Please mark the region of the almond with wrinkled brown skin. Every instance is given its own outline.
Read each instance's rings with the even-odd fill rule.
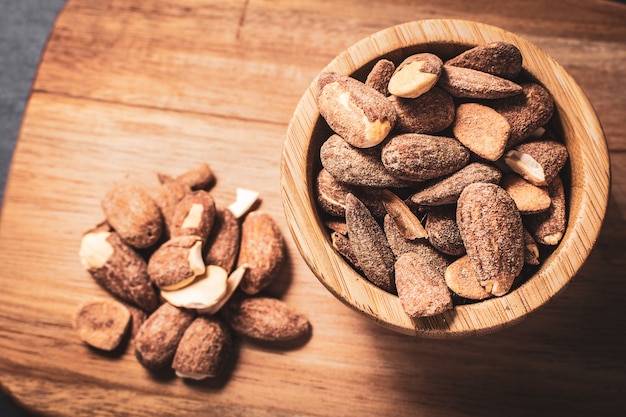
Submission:
[[[380,144],[393,128],[397,117],[394,107],[383,94],[355,79],[344,75],[334,74],[329,77],[320,76],[321,80],[317,102],[319,111],[332,130],[353,146],[360,148],[369,148]]]
[[[506,118],[511,128],[508,142],[506,147],[510,148],[523,141],[539,128],[545,125],[552,117],[554,110],[554,102],[549,92],[544,88],[538,84],[532,83],[521,84],[522,88],[522,93],[514,96],[490,101],[488,105]]]
[[[364,189],[360,187],[352,186],[339,182],[325,169],[321,169],[316,179],[316,196],[318,204],[326,213],[336,217],[345,217],[345,199],[347,194],[351,193],[355,195],[365,204],[375,217],[380,217],[384,216],[386,212],[381,200],[381,189]]]
[[[332,232],[331,235],[331,241],[333,248],[347,260],[348,260],[357,271],[361,271],[359,264],[349,239],[347,236],[336,232]]]
[[[172,238],[159,247],[152,255],[149,260],[147,270],[150,278],[159,288],[170,291],[182,288],[189,284],[197,277],[203,274],[206,269],[202,255],[202,240],[197,236],[180,236]]]
[[[394,63],[392,61],[385,59],[380,59],[374,66],[368,75],[365,81],[365,84],[386,96],[389,94],[388,89],[389,80],[390,80],[396,68]]]
[[[471,151],[482,158],[491,161],[496,161],[502,156],[509,138],[510,128],[508,121],[500,114],[491,108],[477,103],[463,103],[458,106],[456,110],[456,115],[452,127],[453,134],[459,141]]]
[[[407,133],[398,135],[389,139],[382,148],[381,159],[384,166],[393,175],[404,180],[418,182],[445,176],[457,171],[467,164],[470,154],[468,150],[457,139],[440,136]]]
[[[400,232],[396,224],[388,214],[385,216],[383,225],[385,234],[390,247],[396,259],[406,253],[414,253],[427,262],[442,274],[443,274],[449,263],[448,259],[441,253],[434,249],[427,239],[418,239],[412,240],[404,238]]]
[[[455,106],[452,97],[442,89],[437,87],[433,87],[427,92],[414,99],[410,99],[393,96],[389,98],[393,104],[398,115],[395,127],[396,131],[400,133],[418,133],[433,134],[442,131],[452,124],[455,114]]]
[[[522,91],[522,87],[513,81],[477,70],[449,65],[444,65],[439,81],[437,85],[445,90],[454,97],[461,98],[488,99],[495,99],[519,95]]]
[[[249,295],[256,294],[269,285],[277,275],[283,263],[285,250],[283,237],[275,221],[268,213],[260,211],[253,211],[246,216],[241,226],[241,240],[237,266],[247,265],[247,269],[239,287],[242,291]]]
[[[550,196],[551,202],[549,209],[541,213],[525,216],[524,221],[529,231],[538,243],[553,246],[558,244],[561,240],[565,232],[567,223],[565,195],[562,180],[557,175],[548,186],[548,191]]]
[[[437,269],[427,260],[417,254],[409,252],[399,257],[395,264],[395,280],[401,305],[406,313],[412,318],[431,316],[436,315],[453,308],[452,300],[442,272]]]
[[[497,185],[486,183],[474,183],[465,187],[458,200],[457,207],[457,224],[472,266],[478,277],[480,284],[490,293],[497,296],[505,295],[512,286],[514,280],[520,273],[524,263],[524,242],[522,220],[514,201],[506,191]]]
[[[101,203],[104,212],[108,222],[125,242],[134,247],[140,249],[147,248],[155,244],[161,236],[163,229],[163,219],[158,206],[151,196],[141,187],[133,183],[125,182],[114,186],[106,193]]]
[[[529,182],[537,186],[547,186],[552,180],[561,171],[568,159],[568,151],[564,144],[551,140],[539,140],[530,142],[521,143],[514,148],[507,152],[504,159],[506,163],[512,170],[520,175]]]
[[[178,308],[168,303],[164,303],[146,319],[140,328],[134,342],[135,348],[135,356],[141,365],[150,370],[157,370],[169,365],[173,358],[179,343],[185,331],[195,318],[195,313],[191,311]]]
[[[445,272],[445,281],[448,288],[456,294],[467,299],[474,300],[483,300],[492,296],[491,294],[485,290],[479,282],[478,278],[471,264],[468,256],[462,256],[449,265]]]
[[[499,183],[502,177],[502,173],[496,167],[479,162],[475,162],[469,164],[458,171],[436,182],[417,192],[410,197],[411,202],[418,205],[429,206],[437,206],[455,203],[463,190],[468,185],[477,182]]]
[[[398,188],[410,186],[411,182],[400,179],[394,176],[383,164],[381,160],[381,148],[377,147],[368,149],[361,149],[353,147],[344,140],[338,135],[333,135],[321,145],[320,155],[322,166],[339,182],[355,186],[379,188]]]
[[[430,208],[426,217],[425,228],[428,234],[428,239],[432,246],[443,253],[454,256],[460,256],[465,254],[465,248],[456,223],[456,210],[454,206],[448,205]]]
[[[229,358],[233,346],[233,342],[230,329],[218,317],[198,316],[186,329],[178,345],[171,365],[177,376],[197,380],[217,377],[222,373]]]
[[[476,46],[445,62],[445,64],[455,66],[473,69],[511,80],[517,77],[521,71],[523,59],[521,52],[515,45],[505,42],[499,41]]]
[[[205,265],[216,265],[221,267],[229,273],[233,270],[239,251],[241,239],[241,228],[240,224],[231,211],[225,208],[217,207],[213,227],[205,245],[206,252],[204,256]]]
[[[152,311],[158,307],[158,297],[151,283],[147,269],[147,265],[144,259],[120,238],[118,234],[104,229],[96,229],[85,234],[82,239],[79,254],[82,264],[91,275],[95,281],[110,293],[122,300],[135,305],[148,312]]]
[[[170,231],[171,237],[194,235],[200,237],[205,243],[213,226],[216,210],[214,199],[209,192],[202,190],[196,190],[186,195],[176,204],[170,227]]]
[[[232,297],[220,312],[221,317],[229,324],[236,333],[249,338],[278,346],[303,341],[310,336],[312,328],[308,318],[284,302],[278,299],[267,297]]]
[[[176,181],[168,181],[161,184],[158,189],[154,198],[155,202],[161,211],[164,221],[164,229],[163,233],[168,237],[170,228],[174,214],[175,208],[179,201],[186,195],[191,192],[191,188],[187,185]]]
[[[214,173],[208,164],[202,163],[196,167],[176,177],[172,177],[166,174],[158,173],[157,176],[162,185],[171,182],[175,182],[191,190],[207,189],[210,185],[214,183],[215,179]]]
[[[443,63],[439,57],[430,53],[419,53],[405,58],[395,71],[390,80],[388,86],[388,90],[392,95],[405,98],[417,98],[431,89],[437,82],[442,71]]]
[[[516,174],[506,174],[503,178],[500,184],[511,196],[515,202],[517,207],[521,214],[529,214],[538,213],[546,210],[550,207],[551,201],[547,187],[539,187],[532,184]]]
[[[395,258],[383,231],[365,205],[352,194],[348,194],[346,201],[346,222],[351,245],[359,265],[366,278],[375,285],[389,292],[394,292],[393,266]]]
[[[131,318],[130,312],[123,304],[112,299],[98,299],[87,301],[81,304],[76,311],[74,319],[74,326],[81,340],[87,344],[100,350],[111,351],[115,349],[119,346],[127,332]]]

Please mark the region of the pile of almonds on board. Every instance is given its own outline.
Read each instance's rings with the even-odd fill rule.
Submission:
[[[552,97],[541,85],[523,79],[521,51],[515,46],[502,41],[474,47],[444,62],[439,56],[426,52],[400,58],[396,63],[384,58],[376,62],[364,82],[333,72],[325,72],[318,76],[316,97],[319,112],[334,133],[322,144],[320,152],[321,168],[315,182],[316,198],[329,231],[333,247],[373,284],[399,297],[404,310],[413,318],[436,315],[461,304],[504,295],[521,282],[562,239],[566,225],[566,202],[560,174],[568,159],[567,149],[549,126],[555,107]]]
[[[74,325],[82,341],[99,350],[113,351],[124,346],[124,342],[132,339],[136,358],[147,370],[156,371],[171,367],[177,376],[196,380],[221,376],[234,348],[234,333],[271,347],[290,348],[306,342],[311,334],[311,325],[306,317],[281,300],[261,293],[276,277],[283,263],[285,254],[284,241],[278,226],[268,213],[254,209],[259,193],[245,189],[237,189],[236,201],[226,207],[217,204],[209,190],[214,182],[214,173],[206,163],[201,165],[177,177],[158,174],[160,184],[154,197],[140,185],[128,181],[114,186],[106,193],[101,204],[106,218],[104,222],[83,235],[79,252],[82,264],[99,285],[109,292],[113,297],[88,300],[79,306],[74,316]]]

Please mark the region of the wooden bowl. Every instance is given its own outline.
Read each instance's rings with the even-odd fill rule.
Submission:
[[[319,114],[314,97],[315,79],[301,98],[287,131],[281,162],[281,188],[285,214],[295,242],[304,260],[322,284],[337,298],[350,307],[385,327],[404,334],[441,338],[482,334],[513,324],[547,302],[567,285],[587,258],[597,239],[607,207],[610,188],[610,166],[606,140],[595,112],[581,89],[568,73],[551,57],[530,42],[503,29],[479,23],[460,20],[422,20],[390,27],[360,41],[336,57],[325,69],[348,75],[363,80],[375,62],[382,57],[406,56],[419,52],[433,52],[445,59],[476,45],[502,40],[516,45],[522,51],[524,76],[543,85],[552,95],[555,101],[554,129],[562,135],[570,157],[564,180],[568,202],[568,227],[562,241],[529,279],[506,295],[473,304],[460,305],[440,315],[413,320],[403,311],[399,298],[374,286],[353,269],[333,248],[315,202],[314,189],[315,177],[320,168],[319,147],[332,133]]]

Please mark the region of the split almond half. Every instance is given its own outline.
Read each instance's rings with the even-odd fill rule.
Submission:
[[[207,309],[216,305],[226,293],[228,288],[227,282],[228,278],[228,274],[223,268],[213,265],[209,265],[205,274],[199,277],[192,283],[182,288],[175,290],[161,290],[161,296],[168,302],[177,307],[198,310]]]
[[[410,209],[403,200],[390,191],[386,189],[382,191],[382,201],[388,213],[395,222],[401,234],[406,238],[411,240],[415,239],[428,237],[428,234],[420,221],[414,213]]]

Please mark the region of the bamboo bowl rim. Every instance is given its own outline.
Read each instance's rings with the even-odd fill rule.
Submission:
[[[437,45],[453,44],[468,47],[490,42],[505,41],[517,46],[523,55],[523,71],[544,86],[553,96],[565,144],[569,151],[571,171],[568,192],[568,224],[566,232],[560,243],[535,274],[519,287],[503,296],[472,304],[458,306],[437,316],[411,319],[403,310],[398,297],[374,286],[354,270],[333,248],[317,209],[314,194],[314,171],[319,155],[320,139],[312,136],[319,134],[321,122],[314,95],[315,78],[300,100],[288,127],[281,157],[281,192],[284,211],[291,234],[302,257],[316,277],[332,294],[346,305],[387,328],[400,333],[435,338],[445,338],[488,333],[515,323],[547,302],[563,289],[577,273],[589,255],[599,234],[608,204],[610,189],[610,165],[606,138],[596,114],[585,94],[571,76],[550,56],[532,43],[513,33],[497,27],[465,20],[432,19],[409,22],[384,29],[354,44],[331,61],[324,69],[350,75],[382,56],[396,51],[417,48],[421,51],[429,51]]]

